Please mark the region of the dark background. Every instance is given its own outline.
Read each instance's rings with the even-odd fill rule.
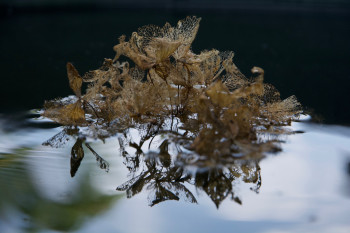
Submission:
[[[274,85],[280,90],[283,98],[295,94],[307,111],[313,111],[314,120],[326,123],[350,125],[349,89],[350,79],[350,2],[342,0],[292,0],[286,1],[261,0],[232,1],[224,0],[150,0],[146,1],[134,0],[111,1],[107,0],[74,1],[24,0],[0,1],[0,113],[7,115],[16,112],[41,107],[44,100],[66,96],[72,93],[68,85],[65,66],[66,62],[71,61],[81,74],[100,66],[104,58],[112,58],[114,54],[112,48],[117,42],[118,37],[123,34],[129,35],[139,27],[148,24],[156,24],[162,26],[167,21],[174,25],[178,20],[192,14],[202,18],[201,25],[196,39],[193,44],[193,50],[197,53],[204,49],[231,50],[235,52],[234,63],[249,77],[252,66],[261,66],[265,71],[265,81]]]

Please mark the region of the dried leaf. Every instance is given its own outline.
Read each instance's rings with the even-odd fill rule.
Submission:
[[[68,62],[66,66],[67,68],[67,75],[69,80],[69,84],[71,88],[77,97],[80,98],[81,96],[81,92],[82,82],[83,82],[82,78],[79,74],[75,67],[74,68],[73,64]]]
[[[109,170],[109,163],[97,154],[91,147],[88,143],[85,143],[86,147],[91,151],[96,158],[96,160],[98,163],[100,168],[106,170],[107,173]]]
[[[71,161],[70,159],[71,168],[70,173],[72,177],[74,177],[77,171],[80,166],[81,162],[84,157],[84,151],[82,147],[82,144],[83,140],[79,138],[78,138],[76,142],[73,146],[71,150]]]

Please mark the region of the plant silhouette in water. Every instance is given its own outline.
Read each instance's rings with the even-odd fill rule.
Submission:
[[[116,53],[115,59],[105,59],[101,68],[89,72],[81,76],[71,63],[66,64],[70,87],[76,95],[45,102],[43,115],[67,127],[60,133],[43,144],[57,147],[71,135],[76,135],[78,139],[71,150],[71,175],[74,176],[84,156],[83,144],[86,138],[98,138],[103,140],[108,137],[117,136],[126,165],[132,174],[132,179],[116,189],[126,191],[129,197],[135,195],[145,187],[152,191],[150,206],[165,200],[178,200],[180,195],[191,202],[196,202],[195,196],[183,185],[187,182],[194,185],[208,194],[217,206],[230,194],[235,201],[241,202],[234,194],[232,185],[238,177],[244,181],[256,184],[255,191],[259,189],[261,182],[258,162],[266,152],[275,152],[279,150],[277,136],[292,133],[285,129],[301,112],[301,106],[294,96],[281,100],[279,92],[271,85],[263,83],[264,71],[258,67],[252,67],[252,78],[246,78],[233,63],[233,52],[220,52],[216,50],[205,50],[198,54],[191,51],[191,45],[195,38],[199,27],[200,18],[188,17],[178,22],[173,28],[168,22],[162,27],[150,25],[139,28],[127,41],[125,36],[119,37],[119,44],[113,47]],[[88,143],[84,143],[95,156],[101,168],[108,170],[108,163],[95,152]],[[143,135],[138,143],[132,140],[132,134],[135,130]],[[83,95],[82,83],[89,83]],[[147,152],[143,152],[146,141],[149,146]],[[155,138],[162,141],[159,145],[154,142]],[[133,147],[134,154],[127,152]]]

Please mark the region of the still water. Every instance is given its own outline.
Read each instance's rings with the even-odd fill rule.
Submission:
[[[230,169],[232,176],[228,176],[224,168],[217,169],[204,178],[192,173],[188,179],[184,176],[176,178],[170,170],[161,170],[165,175],[158,179],[149,173],[134,175],[131,164],[137,159],[131,155],[138,152],[133,148],[123,148],[119,135],[103,140],[87,140],[91,149],[84,147],[85,155],[78,170],[72,175],[71,162],[71,150],[77,143],[68,135],[59,137],[54,147],[44,146],[49,139],[64,129],[45,119],[31,116],[20,122],[1,118],[0,123],[0,233],[23,232],[153,232],[308,232],[350,232],[350,127],[313,124],[305,116],[301,121],[292,123],[291,129],[300,133],[283,136],[281,146],[282,151],[276,154],[268,154],[263,158],[244,166],[239,163]],[[130,130],[131,142],[139,143],[142,138],[137,130]],[[139,163],[147,164],[142,158]],[[155,144],[159,143],[155,137]],[[145,145],[141,149],[148,149]]]

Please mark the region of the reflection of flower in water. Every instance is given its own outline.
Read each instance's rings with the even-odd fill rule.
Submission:
[[[187,187],[194,185],[197,189],[202,190],[210,197],[217,207],[225,198],[229,196],[238,203],[241,203],[240,199],[234,194],[234,182],[238,180],[255,184],[254,190],[258,192],[261,182],[258,162],[261,156],[256,154],[256,158],[251,160],[247,160],[243,158],[231,159],[227,160],[223,157],[212,157],[205,155],[200,155],[185,146],[190,143],[190,138],[184,137],[180,134],[176,124],[173,130],[159,127],[158,125],[147,124],[147,126],[140,125],[141,138],[139,143],[134,142],[131,134],[125,134],[119,138],[121,153],[128,168],[133,178],[119,186],[117,190],[122,191],[126,191],[129,198],[144,190],[148,190],[149,194],[149,205],[152,206],[163,201],[183,199],[192,203],[197,203],[197,199]],[[155,147],[145,152],[140,148],[144,148],[144,143],[150,144],[155,142]],[[129,154],[127,146],[136,149],[136,154]],[[169,120],[162,125],[171,125]],[[173,143],[177,141],[181,139],[181,143]],[[149,145],[145,147],[153,147]],[[185,158],[193,158],[190,160]]]
[[[261,180],[259,162],[264,156],[264,150],[249,150],[248,154],[245,147],[239,152],[240,145],[234,145],[230,155],[220,156],[219,147],[214,150],[210,149],[205,153],[199,154],[193,144],[199,133],[188,128],[184,130],[179,119],[173,118],[163,120],[159,122],[154,122],[135,124],[133,128],[126,129],[122,132],[114,132],[119,141],[120,154],[123,158],[125,166],[129,169],[131,179],[118,186],[117,190],[126,191],[128,199],[141,192],[148,192],[149,205],[151,206],[167,200],[183,200],[193,203],[197,203],[196,197],[191,191],[191,186],[206,193],[218,208],[223,199],[229,198],[241,205],[241,200],[236,194],[235,186],[240,182],[250,183],[254,185],[251,189],[256,192],[260,192]],[[71,160],[71,175],[74,176],[77,171],[84,156],[83,145],[87,147],[95,157],[101,169],[109,170],[109,163],[98,155],[88,143],[84,142],[86,137],[104,132],[91,127],[80,130],[65,129],[44,143],[45,145],[58,146],[60,142],[65,142],[73,137],[77,137],[76,142],[72,147]],[[216,137],[223,138],[213,131],[211,136],[213,142],[217,142]],[[276,147],[265,147],[271,151],[278,151],[277,144],[270,144]],[[273,137],[276,142],[279,137]]]

